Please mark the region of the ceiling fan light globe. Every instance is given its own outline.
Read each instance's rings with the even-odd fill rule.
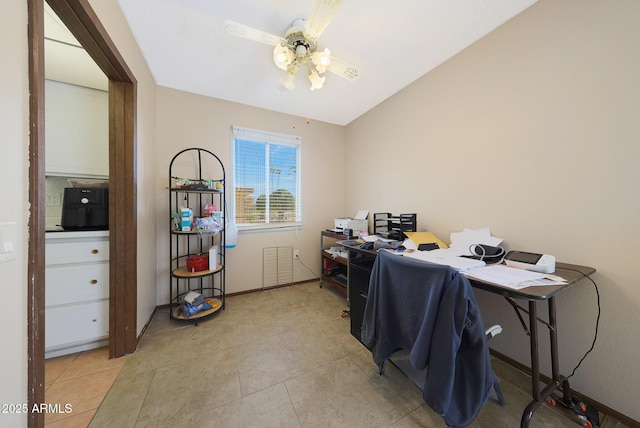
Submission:
[[[314,52],[311,56],[311,60],[314,65],[319,73],[324,73],[331,62],[331,55],[329,49],[325,47],[324,51],[318,51]]]
[[[293,90],[295,88],[294,81],[295,77],[295,73],[293,73],[289,71],[288,71],[284,73],[283,73],[280,79],[280,84],[285,88],[289,90]]]
[[[323,77],[319,76],[318,72],[314,70],[312,70],[309,74],[309,79],[311,82],[311,88],[310,88],[312,91],[316,89],[321,89],[325,81],[325,77]]]
[[[279,68],[286,71],[289,64],[293,61],[294,57],[293,53],[285,46],[279,44],[274,47],[274,52],[273,57],[275,65]]]

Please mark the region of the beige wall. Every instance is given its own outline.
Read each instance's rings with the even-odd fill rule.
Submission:
[[[0,8],[0,35],[6,42],[0,43],[0,55],[3,59],[2,74],[0,81],[0,147],[2,151],[0,158],[0,179],[3,184],[1,188],[0,222],[15,222],[17,240],[16,259],[0,264],[0,285],[6,308],[0,312],[0,337],[4,348],[0,355],[0,376],[3,380],[0,390],[0,403],[27,403],[27,244],[28,198],[27,193],[28,171],[28,131],[27,26],[27,6],[25,1],[19,0],[2,1]],[[0,414],[0,426],[26,426],[26,414]]]
[[[236,248],[227,249],[226,278],[227,293],[235,293],[248,290],[260,289],[262,285],[262,251],[263,247],[290,246],[300,250],[300,260],[294,262],[294,282],[318,277],[320,263],[319,250],[320,230],[331,227],[334,217],[347,214],[344,210],[344,162],[342,158],[344,143],[344,127],[313,121],[308,124],[303,118],[196,95],[159,86],[157,94],[157,137],[155,198],[156,202],[158,239],[157,246],[157,304],[166,304],[169,300],[169,222],[171,214],[168,207],[168,167],[173,156],[183,148],[198,147],[208,149],[220,157],[226,169],[228,181],[232,181],[231,136],[231,127],[235,125],[302,137],[302,191],[303,199],[302,212],[304,226],[298,230],[291,229],[273,232],[241,231],[238,236]],[[228,205],[231,210],[232,201],[228,200]]]
[[[603,313],[596,347],[571,380],[576,389],[639,421],[640,372],[636,367],[640,346],[637,329],[640,324],[640,292],[634,259],[640,236],[640,169],[636,166],[640,157],[640,84],[640,52],[638,48],[640,3],[634,0],[610,2],[575,0],[543,0],[346,127],[346,157],[378,165],[383,153],[391,160],[393,179],[373,169],[364,178],[362,169],[347,172],[346,211],[364,208],[375,211],[417,212],[419,228],[430,230],[448,241],[449,233],[466,228],[490,227],[494,235],[503,238],[514,249],[554,254],[560,261],[595,266]],[[595,290],[587,280],[558,297],[562,373],[568,374],[591,344],[597,311]],[[497,350],[529,365],[527,339],[510,307],[501,297],[484,294],[479,296],[486,321],[500,321],[506,331],[491,343]],[[545,359],[542,368],[550,375],[550,365]],[[543,348],[549,349],[545,333]]]

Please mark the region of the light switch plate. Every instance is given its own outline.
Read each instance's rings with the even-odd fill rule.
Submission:
[[[6,262],[16,258],[17,238],[17,222],[0,222],[0,263]]]

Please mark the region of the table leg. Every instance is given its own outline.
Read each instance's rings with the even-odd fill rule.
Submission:
[[[525,428],[529,427],[530,421],[534,413],[547,399],[557,388],[560,382],[558,355],[557,329],[555,297],[551,297],[548,302],[549,310],[549,326],[551,359],[552,371],[552,380],[541,392],[540,387],[539,354],[538,343],[537,318],[536,301],[529,301],[530,344],[531,348],[532,391],[533,399],[525,409],[521,419],[521,427]],[[569,391],[569,386],[568,382],[565,378],[563,381],[563,389],[565,389],[565,396]]]
[[[555,297],[553,297],[548,300],[549,308],[550,334],[551,353],[552,361],[552,376],[557,385],[562,384],[563,398],[564,403],[571,403],[572,399],[570,387],[568,379],[561,376],[559,372],[559,362],[558,353],[556,312]]]
[[[551,357],[552,369],[552,380],[559,381],[560,377],[559,371],[558,348],[557,333],[556,324],[557,326],[556,318],[556,314],[555,297],[551,297],[548,301],[549,312],[550,336]]]
[[[534,412],[540,405],[539,361],[538,344],[537,311],[536,302],[530,299],[529,304],[529,319],[530,341],[532,390],[533,400],[524,410],[521,420],[521,427],[525,428],[529,427],[529,424]]]

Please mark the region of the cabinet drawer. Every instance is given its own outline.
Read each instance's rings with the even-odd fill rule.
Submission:
[[[109,262],[101,262],[76,265],[50,266],[45,269],[45,306],[48,307],[94,300],[107,299],[109,296]]]
[[[45,331],[45,348],[47,351],[56,349],[90,342],[108,337],[109,320],[108,322],[109,304],[108,300],[90,303],[57,307],[45,310],[45,316],[47,325]]]
[[[109,244],[108,240],[89,240],[77,242],[52,242],[46,244],[46,265],[106,261],[109,257]]]

